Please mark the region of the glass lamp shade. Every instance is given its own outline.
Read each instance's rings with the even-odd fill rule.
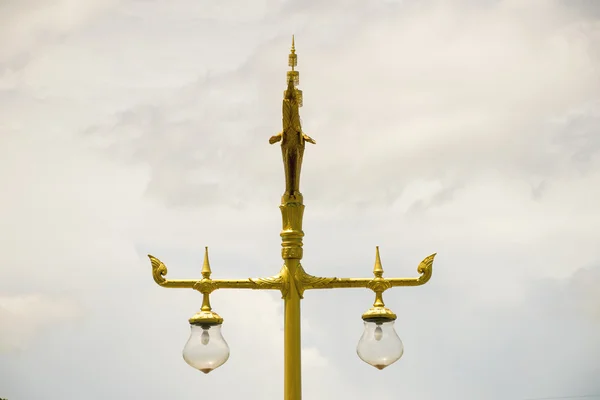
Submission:
[[[367,363],[381,370],[397,361],[403,355],[404,349],[403,345],[394,328],[394,320],[388,320],[381,321],[368,320],[363,323],[365,328],[362,336],[359,341],[357,348],[357,353],[360,358]]]
[[[187,364],[201,371],[206,374],[222,365],[228,360],[230,353],[229,348],[221,332],[222,324],[214,325],[197,325],[191,324],[191,334],[183,350],[183,357]]]

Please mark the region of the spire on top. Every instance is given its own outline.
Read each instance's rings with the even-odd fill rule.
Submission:
[[[294,35],[292,35],[292,40],[291,51],[289,57],[289,65],[292,69],[292,71],[294,71],[294,67],[297,66],[297,56],[295,53],[295,42]]]
[[[297,56],[295,48],[295,39],[293,34],[292,36],[292,43],[288,63],[291,68],[291,70],[287,72],[287,79],[288,87],[284,93],[284,98],[290,98],[295,97],[298,105],[298,107],[302,107],[302,92],[294,87],[299,86],[299,72],[294,69],[297,65]]]
[[[373,272],[375,276],[375,277],[380,278],[383,276],[383,270],[381,262],[379,250],[379,246],[376,246],[376,258],[374,267]]]
[[[208,254],[208,247],[205,247],[205,251],[204,258],[203,266],[201,272],[203,278],[210,279],[211,271]]]

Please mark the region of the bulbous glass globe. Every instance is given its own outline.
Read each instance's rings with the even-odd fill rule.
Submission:
[[[367,363],[381,370],[395,362],[403,355],[404,349],[403,345],[394,328],[394,320],[369,320],[364,322],[365,329],[357,347],[357,353],[360,358]]]
[[[221,324],[215,325],[193,325],[192,323],[190,336],[183,350],[183,357],[187,364],[201,371],[206,374],[222,365],[228,360],[230,353],[229,348],[221,332]]]

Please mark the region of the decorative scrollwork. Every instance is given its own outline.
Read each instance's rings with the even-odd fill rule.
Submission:
[[[375,278],[368,283],[368,288],[375,292],[381,293],[388,289],[390,289],[392,286],[391,282],[383,278]]]
[[[218,287],[217,283],[212,280],[208,278],[203,278],[195,283],[193,286],[193,289],[198,291],[201,293],[205,294],[209,294],[218,289]]]
[[[289,275],[287,267],[284,265],[281,270],[279,274],[274,276],[262,278],[249,278],[249,281],[253,283],[256,286],[255,289],[279,289],[282,294],[282,298],[286,297],[289,290]]]
[[[303,255],[303,249],[300,247],[286,247],[282,248],[282,258],[285,259],[301,259]]]
[[[417,268],[417,272],[422,275],[419,278],[419,280],[427,282],[431,277],[432,275],[432,268],[434,260],[436,253],[433,254],[427,257],[419,264]]]
[[[313,289],[326,288],[330,287],[331,283],[338,279],[334,277],[317,277],[306,273],[301,264],[298,264],[295,274],[295,281],[296,285],[300,298],[303,298],[303,294],[306,289]]]
[[[151,255],[148,255],[152,265],[152,272],[153,278],[158,285],[164,285],[167,281],[165,277],[168,271],[166,266],[163,262],[156,258]]]
[[[282,276],[278,275],[262,278],[249,278],[249,280],[257,286],[257,289],[263,289],[261,288],[267,289],[280,288],[283,282]]]

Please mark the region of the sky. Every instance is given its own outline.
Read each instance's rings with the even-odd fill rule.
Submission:
[[[13,400],[50,400],[247,398],[280,399],[283,393],[283,311],[280,296],[273,292],[219,290],[211,296],[213,309],[224,318],[223,333],[232,351],[228,363],[206,376],[186,365],[180,353],[189,335],[188,319],[200,308],[201,295],[191,290],[166,290],[153,283],[148,253],[165,261],[171,278],[199,278],[204,247],[209,245],[214,279],[271,276],[281,269],[279,200],[285,188],[280,151],[267,140],[281,129],[281,107],[291,35],[295,35],[304,105],[301,111],[304,131],[318,142],[306,148],[301,185],[305,203],[303,267],[318,276],[370,277],[378,244],[386,277],[415,276],[419,261],[436,252],[432,281],[419,288],[395,288],[384,293],[385,304],[398,315],[395,327],[406,348],[403,358],[381,372],[359,360],[355,349],[363,328],[360,316],[373,302],[373,293],[363,289],[306,292],[302,305],[304,399],[520,400],[600,394],[600,30],[600,3],[592,0],[323,1],[89,0],[6,0],[0,3],[0,218],[0,396]]]

